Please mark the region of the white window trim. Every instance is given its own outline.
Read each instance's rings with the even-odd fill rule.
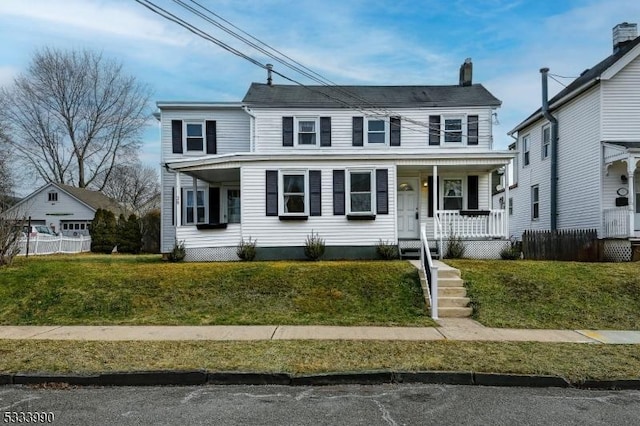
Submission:
[[[444,210],[444,202],[445,198],[445,189],[444,191],[445,186],[444,182],[448,180],[460,180],[462,184],[461,186],[462,192],[462,206],[461,210],[464,210],[467,205],[467,179],[463,176],[442,176],[442,186],[439,191],[440,199],[440,205],[442,206],[442,210]]]
[[[537,185],[532,185],[530,191],[531,202],[530,207],[531,211],[530,213],[530,217],[532,221],[538,221],[540,217],[540,190],[539,185],[535,184]],[[537,203],[538,210],[537,214],[538,213],[537,217],[534,217],[534,205],[536,205]],[[534,188],[537,188],[537,201],[534,201],[534,197],[533,196],[534,192]]]
[[[240,185],[225,185],[220,188],[221,201],[220,204],[221,211],[220,212],[220,216],[223,222],[227,223],[230,225],[240,224],[242,221],[242,193]],[[228,190],[236,190],[240,191],[240,222],[229,222],[228,215]]]
[[[346,169],[345,183],[346,207],[346,214],[354,216],[360,215],[367,216],[376,214],[376,193],[377,191],[375,177],[375,169],[369,168],[353,168],[349,169]],[[351,209],[351,173],[364,173],[366,172],[370,174],[371,210],[366,212],[353,212]]]
[[[183,151],[184,155],[200,155],[206,152],[206,146],[207,142],[206,137],[206,126],[204,120],[183,120]],[[201,126],[202,130],[202,140],[203,138],[202,146],[202,150],[187,150],[187,124],[197,124]]]
[[[201,224],[205,224],[209,222],[209,186],[204,186],[202,187],[198,186],[197,191],[203,191],[204,215],[204,222],[197,222],[197,194],[193,194],[195,195],[194,199],[195,205],[193,206],[194,210],[194,222],[187,222],[187,199],[188,201],[187,193],[191,191],[191,192],[195,191],[193,187],[186,187],[182,188],[183,195],[182,200],[181,206],[182,210],[182,226],[189,226]]]
[[[389,117],[381,117],[371,116],[364,118],[363,129],[363,138],[364,144],[370,147],[385,147],[389,146],[390,142],[390,121]],[[384,121],[385,129],[385,138],[384,143],[369,143],[369,129],[368,125],[369,121]]]
[[[309,193],[309,175],[307,169],[285,169],[283,170],[279,170],[278,181],[278,212],[279,216],[289,216],[293,217],[298,216],[309,216],[309,202],[310,198]],[[285,213],[284,208],[285,203],[284,200],[284,175],[304,175],[304,212],[298,213]]]
[[[550,124],[547,124],[541,127],[541,141],[542,159],[544,160],[548,158],[549,158],[550,154],[551,144],[551,128]],[[548,141],[545,141],[544,135],[547,128],[548,130],[549,137]],[[546,156],[545,153],[545,145],[547,147]]]
[[[302,149],[311,149],[316,148],[320,146],[320,117],[316,116],[295,116],[294,119],[294,146],[298,147]],[[315,144],[299,144],[299,121],[315,121]]]
[[[467,127],[467,115],[463,114],[446,114],[441,116],[440,133],[441,145],[443,146],[454,147],[467,146],[467,135],[465,130]],[[446,142],[446,120],[461,120],[461,142]]]
[[[531,141],[530,134],[529,134],[522,136],[522,166],[523,168],[529,166],[531,163],[531,153],[530,155],[531,147]],[[525,161],[525,154],[526,156],[527,161]]]

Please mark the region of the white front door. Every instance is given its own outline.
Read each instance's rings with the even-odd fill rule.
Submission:
[[[419,180],[416,178],[402,178],[398,178],[397,197],[397,204],[398,238],[407,239],[415,239],[419,238],[419,223],[418,206]]]

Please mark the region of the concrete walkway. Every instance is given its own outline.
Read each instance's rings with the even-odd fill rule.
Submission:
[[[151,341],[168,340],[177,341],[195,340],[226,341],[278,340],[377,340],[400,341],[440,341],[444,340],[465,341],[515,341],[585,343],[598,344],[640,344],[640,331],[584,330],[503,329],[486,327],[470,319],[447,318],[438,321],[440,327],[353,327],[331,326],[160,326],[0,326],[0,339],[59,340],[104,341]]]

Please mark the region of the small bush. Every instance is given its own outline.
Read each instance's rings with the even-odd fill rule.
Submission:
[[[462,239],[458,235],[454,235],[448,240],[447,249],[444,257],[447,258],[452,259],[463,258],[466,248]]]
[[[256,246],[257,240],[252,240],[250,236],[247,243],[243,238],[237,247],[236,255],[243,261],[251,261],[255,259],[256,253]]]
[[[304,251],[305,256],[310,260],[316,261],[320,259],[323,255],[325,251],[325,243],[323,239],[319,237],[319,234],[312,231],[311,235],[308,235],[305,242]]]
[[[380,239],[376,246],[376,251],[378,256],[382,259],[387,260],[391,260],[396,259],[399,257],[398,253],[398,249],[396,245],[394,245],[387,241],[384,241]]]
[[[116,219],[114,214],[110,211],[102,209],[98,209],[92,222],[90,230],[91,242],[91,251],[95,253],[101,253],[110,254],[116,245]]]
[[[517,260],[521,258],[521,243],[512,237],[510,240],[509,246],[502,249],[500,253],[501,259],[506,260]]]
[[[173,250],[169,253],[167,257],[170,262],[178,262],[183,261],[186,255],[186,249],[185,251],[184,241],[179,242],[176,240]]]

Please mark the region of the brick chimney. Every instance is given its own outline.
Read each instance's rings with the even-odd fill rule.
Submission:
[[[634,40],[638,36],[637,27],[637,23],[630,23],[624,22],[617,25],[612,29],[613,40],[613,52],[616,53],[626,42]]]
[[[460,86],[472,86],[472,63],[471,58],[467,58],[461,66],[460,68],[459,83]]]

